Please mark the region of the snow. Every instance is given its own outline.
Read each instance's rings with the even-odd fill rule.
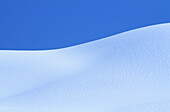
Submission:
[[[126,32],[102,39],[83,44],[61,49],[54,50],[34,51],[0,51],[0,112],[163,112],[169,112],[170,108],[170,31],[170,23],[166,23],[142,28]]]

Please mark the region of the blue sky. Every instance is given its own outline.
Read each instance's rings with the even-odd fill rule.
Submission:
[[[170,22],[170,9],[168,0],[1,0],[0,3],[0,49],[3,50],[11,49],[20,50],[33,50],[54,49],[66,47],[83,43],[102,38],[126,31],[141,27],[162,23]]]

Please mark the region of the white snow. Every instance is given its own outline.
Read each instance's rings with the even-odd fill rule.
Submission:
[[[142,28],[126,32],[106,38],[83,44],[71,47],[56,50],[36,51],[0,51],[0,112],[169,112],[170,110],[170,23],[166,23]]]

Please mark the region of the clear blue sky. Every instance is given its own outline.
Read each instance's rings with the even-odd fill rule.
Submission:
[[[126,31],[141,27],[155,24],[162,23],[170,22],[170,0],[0,0],[0,49],[23,49],[29,50],[48,49],[56,49],[83,43],[94,40],[102,38]]]

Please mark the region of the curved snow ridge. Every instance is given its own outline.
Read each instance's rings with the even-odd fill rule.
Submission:
[[[161,24],[142,28],[130,31],[88,43],[62,49],[45,51],[0,51],[0,111],[5,112],[62,112],[125,112],[145,112],[150,111],[161,112],[158,110],[168,111],[170,96],[170,59],[170,23],[165,24]],[[147,104],[147,108],[142,108],[146,106]]]

